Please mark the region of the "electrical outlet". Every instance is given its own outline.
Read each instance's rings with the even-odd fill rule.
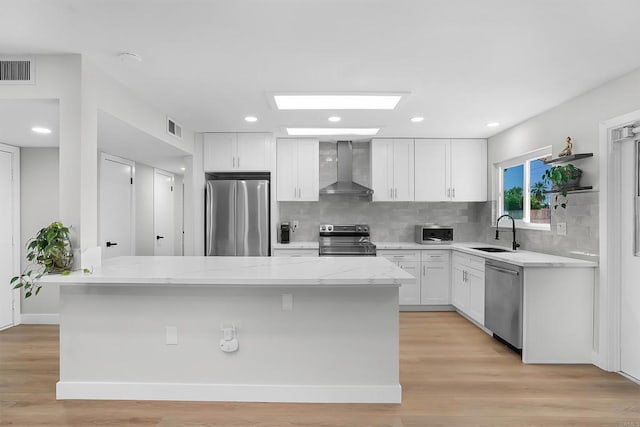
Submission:
[[[566,236],[567,234],[567,230],[566,223],[564,222],[560,223],[557,223],[557,227],[556,225],[557,230],[556,230],[558,235]]]
[[[299,221],[298,220],[294,220],[292,221],[293,227],[293,231],[294,231],[298,228],[299,224]]]

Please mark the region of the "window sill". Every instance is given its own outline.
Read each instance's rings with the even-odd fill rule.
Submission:
[[[534,224],[522,222],[520,221],[516,221],[516,229],[530,230],[543,231],[551,231],[551,225],[547,224]],[[499,227],[501,232],[509,230],[511,229],[510,223],[509,226],[502,225]],[[497,228],[494,221],[491,227],[493,229]]]

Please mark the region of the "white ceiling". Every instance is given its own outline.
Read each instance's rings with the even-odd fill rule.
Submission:
[[[427,136],[482,137],[491,135],[640,66],[640,33],[635,25],[640,12],[639,0],[228,0],[3,0],[0,18],[0,53],[83,53],[126,86],[194,131],[279,131],[284,127],[316,127],[328,125],[327,117],[336,114],[344,119],[336,127],[382,127],[381,136]],[[411,96],[394,111],[325,111],[281,112],[273,110],[266,98],[269,92],[306,92],[365,91],[411,92]],[[118,51],[133,51],[144,57],[141,64],[122,63],[116,56]],[[258,123],[245,123],[243,117],[250,114],[259,117]],[[426,117],[422,124],[408,122],[415,114]],[[503,124],[498,129],[484,126],[493,120]]]
[[[59,147],[59,113],[58,100],[50,100],[46,99],[30,100],[0,99],[0,142],[19,147]],[[43,127],[51,130],[51,134],[39,134],[32,131],[32,127]]]
[[[185,166],[184,159],[188,154],[175,147],[144,132],[102,111],[98,111],[98,147],[99,151],[158,168],[181,175],[185,174],[181,168]]]

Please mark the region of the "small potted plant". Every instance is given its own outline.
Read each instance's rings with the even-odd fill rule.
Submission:
[[[28,298],[34,294],[37,295],[41,289],[41,285],[36,281],[44,275],[48,273],[54,273],[69,274],[73,259],[73,255],[69,235],[69,228],[65,226],[60,222],[54,222],[48,226],[43,228],[36,234],[35,238],[31,239],[27,245],[27,254],[26,258],[31,264],[18,276],[13,277],[10,282],[14,289],[23,288],[25,291],[25,298]]]
[[[554,210],[559,206],[566,209],[567,202],[568,190],[579,186],[580,179],[582,175],[582,170],[571,164],[563,166],[554,166],[546,171],[545,172],[542,177],[545,184],[551,184],[552,191],[558,191],[554,199]],[[559,196],[564,198],[564,202],[560,202]]]

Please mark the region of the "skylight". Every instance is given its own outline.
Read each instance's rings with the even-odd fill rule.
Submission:
[[[398,94],[380,95],[368,95],[364,94],[358,95],[337,95],[274,95],[274,99],[276,106],[279,110],[394,110],[402,96]]]
[[[295,136],[329,136],[344,135],[369,136],[376,135],[380,128],[286,128],[288,135]]]

